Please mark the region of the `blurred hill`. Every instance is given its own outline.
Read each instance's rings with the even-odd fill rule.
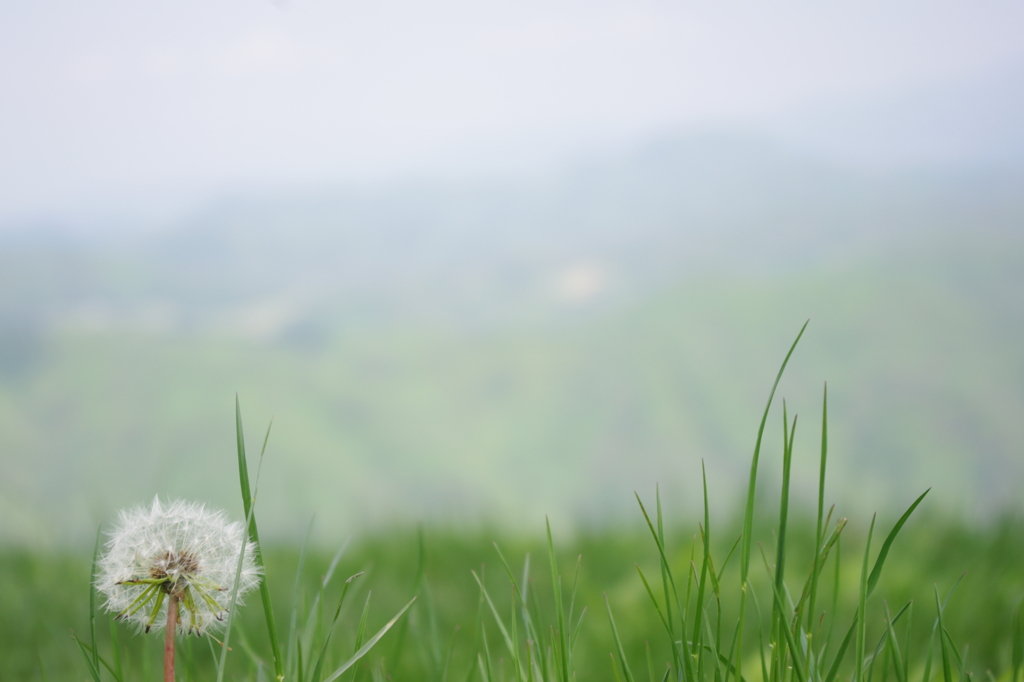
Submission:
[[[39,224],[0,232],[0,540],[89,543],[97,525],[119,507],[161,495],[181,495],[236,509],[232,399],[239,392],[253,454],[272,413],[276,416],[261,484],[261,525],[271,537],[292,537],[315,510],[324,535],[396,518],[429,516],[467,524],[541,519],[544,512],[580,523],[613,523],[658,481],[674,509],[694,504],[703,457],[716,498],[725,501],[742,484],[763,402],[785,351],[806,317],[813,320],[780,390],[800,416],[798,483],[806,491],[815,484],[822,381],[829,380],[833,495],[851,505],[873,508],[904,504],[924,487],[935,486],[934,501],[978,515],[1018,502],[1014,483],[1024,474],[1024,243],[1024,164],[856,172],[757,137],[710,134],[663,139],[531,179],[405,183],[224,197],[163,232],[87,234]],[[770,434],[764,468],[770,481],[780,438]]]

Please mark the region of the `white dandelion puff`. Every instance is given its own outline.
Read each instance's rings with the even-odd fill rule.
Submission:
[[[217,629],[224,621],[231,606],[240,552],[244,550],[235,603],[240,605],[243,595],[260,584],[260,570],[255,561],[255,544],[247,539],[242,522],[229,522],[224,512],[207,510],[202,504],[178,500],[166,504],[155,498],[150,508],[138,507],[122,511],[98,564],[95,587],[106,597],[105,608],[117,614],[116,619],[134,622],[142,632],[165,627],[169,602],[176,602],[183,612],[176,625],[177,634],[202,634]]]

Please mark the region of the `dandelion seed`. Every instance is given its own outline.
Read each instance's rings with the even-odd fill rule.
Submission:
[[[207,510],[202,504],[178,500],[167,504],[155,498],[151,506],[123,510],[98,565],[95,587],[106,597],[105,608],[121,620],[132,622],[142,631],[161,630],[169,621],[178,634],[205,634],[221,627],[230,609],[240,551],[244,551],[235,604],[241,604],[242,596],[260,584],[260,572],[255,562],[255,544],[245,539],[243,523],[229,522],[223,512]]]

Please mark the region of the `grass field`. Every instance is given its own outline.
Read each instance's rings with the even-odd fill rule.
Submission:
[[[357,669],[360,679],[370,679],[370,668],[381,665],[397,680],[480,680],[475,659],[480,640],[477,628],[482,617],[495,658],[506,658],[492,615],[480,612],[479,590],[470,571],[482,573],[501,614],[509,613],[510,586],[492,542],[496,542],[518,575],[529,553],[533,583],[548,614],[550,577],[543,528],[525,529],[522,536],[456,532],[429,528],[397,528],[352,541],[345,549],[325,593],[324,619],[329,621],[346,577],[361,571],[341,615],[331,655],[334,664],[351,654],[363,602],[372,591],[368,630],[375,631],[413,595],[420,596],[415,605]],[[913,680],[918,681],[935,613],[932,590],[936,584],[943,596],[966,573],[946,607],[947,626],[955,642],[967,652],[967,667],[977,679],[1010,679],[1014,613],[1024,592],[1024,521],[1007,517],[982,528],[965,527],[954,520],[928,515],[926,500],[922,515],[909,521],[894,544],[870,606],[868,634],[877,639],[884,631],[883,598],[893,612],[914,599],[912,630]],[[639,578],[634,562],[650,577],[659,575],[657,551],[639,512],[620,529],[579,535],[555,545],[564,580],[571,579],[577,558],[581,556],[577,608],[587,607],[574,656],[579,679],[614,679],[609,654],[616,652],[601,595],[608,594],[626,655],[638,679],[647,679],[645,644],[649,642],[658,674],[670,658],[665,632]],[[70,632],[89,637],[89,553],[48,554],[5,550],[0,556],[0,678],[7,680],[87,680],[88,672]],[[868,519],[850,520],[841,547],[841,585],[836,612],[842,625],[856,614],[857,580]],[[267,549],[267,575],[278,620],[287,626],[300,551],[292,546]],[[160,639],[133,634],[130,628],[116,625],[127,679],[159,679]],[[273,678],[259,596],[253,594],[242,611],[235,636],[248,644],[264,663],[264,680]],[[801,577],[807,571],[815,520],[804,510],[790,520],[791,575]],[[303,561],[300,604],[310,605],[336,552],[319,548],[308,551]],[[667,519],[668,548],[674,568],[681,575],[689,560],[697,522]],[[179,671],[179,679],[212,679],[213,667],[207,642],[191,638],[181,643],[182,659],[191,661]],[[229,659],[229,679],[254,679],[254,663],[238,644]],[[716,529],[713,553],[723,557],[742,529],[732,521]],[[776,510],[764,510],[756,535],[770,553]],[[97,634],[105,657],[111,652],[109,615],[97,616]],[[738,566],[733,560],[721,580],[735,592]],[[756,639],[748,639],[747,666],[756,666]],[[931,679],[941,680],[941,666],[936,656]],[[891,526],[896,518],[881,518],[879,527]],[[422,583],[416,585],[422,555]],[[831,592],[831,569],[826,591]]]
[[[895,503],[905,514],[848,520],[826,503],[827,431],[822,427],[818,508],[804,508],[788,499],[798,418],[770,400],[763,419],[781,417],[782,458],[762,456],[762,420],[743,507],[724,520],[705,513],[694,519],[664,518],[657,491],[641,491],[634,517],[592,532],[525,527],[473,533],[433,527],[383,529],[332,549],[302,545],[265,547],[264,599],[253,595],[223,636],[229,655],[210,637],[179,637],[178,679],[380,680],[677,680],[717,682],[760,679],[773,682],[1018,680],[1024,652],[1020,605],[1024,589],[1024,521],[1004,516],[978,528],[929,510],[926,495],[916,490]],[[48,553],[8,548],[0,560],[0,672],[5,680],[159,679],[161,638],[135,634],[100,611],[91,588],[89,553]],[[239,448],[244,507],[250,506],[248,459]],[[756,481],[781,468],[777,494]]]

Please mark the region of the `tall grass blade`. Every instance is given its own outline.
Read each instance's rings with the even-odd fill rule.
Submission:
[[[749,482],[744,515],[743,538],[740,556],[741,560],[741,583],[745,583],[749,572],[755,493],[760,451],[765,426],[772,402],[779,383],[790,358],[809,323],[807,319],[786,355],[771,389],[761,421],[758,429],[750,471]]]
[[[245,557],[245,551],[249,540],[249,536],[244,536],[239,550],[232,590],[229,601],[230,606],[222,644],[222,649],[217,672],[217,682],[221,682],[223,678],[229,646],[229,641],[237,608],[237,597],[240,584],[240,577]],[[250,503],[247,507],[245,527],[255,529],[255,521],[254,517],[255,507],[254,500],[250,498]],[[265,440],[258,464],[255,491],[258,491],[259,480],[266,444]],[[260,557],[259,544],[254,539],[255,547],[255,556]],[[275,656],[280,654],[279,649],[274,649]],[[257,563],[262,568],[262,560]],[[236,397],[236,410],[237,408],[237,395]],[[265,584],[262,580],[261,587]],[[244,458],[244,452],[240,455]]]
[[[677,671],[681,671],[683,667],[680,653],[675,643],[674,624],[674,619],[671,607],[672,595],[676,593],[674,578],[670,569],[663,541],[663,535],[659,533],[646,510],[638,494],[634,493],[659,552],[663,582],[663,588],[665,599],[665,613],[663,620],[667,626],[673,658],[674,666]]]
[[[748,489],[745,506],[741,549],[740,554],[740,583],[741,589],[738,621],[735,640],[733,644],[733,668],[739,671],[740,665],[739,658],[742,654],[742,643],[745,614],[745,603],[748,590],[747,580],[749,573],[756,484],[760,452],[764,430],[776,390],[789,360],[808,324],[807,319],[786,355],[774,382],[767,401],[758,430],[750,470]],[[728,668],[725,682],[728,682]]]
[[[827,382],[823,391],[821,437],[817,515],[815,537],[815,552],[811,572],[810,587],[808,596],[807,619],[807,633],[813,633],[814,629],[815,608],[819,575],[825,558],[820,557],[823,540],[823,534],[827,524],[823,525],[824,499],[826,475],[828,437],[827,432]]]
[[[278,682],[282,682],[284,678],[284,663],[281,652],[263,560],[256,519],[251,513],[252,499],[250,491],[250,484],[245,449],[243,428],[238,395],[236,393],[236,437],[240,483],[244,514],[248,520],[249,534],[255,545],[255,561],[263,575],[260,585],[260,592],[263,605],[268,633],[274,659],[275,671]],[[267,445],[272,424],[271,419],[261,450],[261,461]]]
[[[703,554],[700,578],[698,582],[697,607],[695,611],[692,640],[690,655],[697,655],[700,650],[700,637],[702,630],[701,623],[705,612],[704,603],[707,577],[710,560],[710,528],[709,505],[705,464],[702,458],[701,464],[704,517],[704,523],[701,532],[703,544]]]
[[[867,582],[867,594],[869,597],[879,579],[884,563],[890,548],[900,530],[913,512],[930,491],[930,487],[914,501],[894,526],[884,541]]]
[[[777,548],[776,556],[774,590],[776,597],[773,602],[772,623],[773,630],[785,632],[790,645],[790,654],[794,661],[794,669],[798,669],[797,659],[801,651],[792,645],[789,629],[786,624],[785,605],[780,597],[785,588],[784,583],[790,480],[793,442],[797,419],[795,415],[791,428],[787,423],[787,404],[783,400],[783,470],[779,517]],[[777,657],[777,668],[780,672],[785,669],[786,661],[785,649],[777,646],[773,651],[773,657]]]
[[[658,556],[662,562],[662,583],[665,595],[665,614],[662,619],[668,625],[669,637],[669,643],[672,648],[672,657],[676,671],[682,671],[683,667],[679,649],[676,645],[676,632],[672,610],[672,603],[673,597],[676,593],[676,582],[672,575],[672,570],[669,566],[669,558],[666,554],[665,548],[664,535],[659,533],[638,495],[634,492],[637,502],[640,506],[640,511],[647,522],[647,526],[657,548]]]

